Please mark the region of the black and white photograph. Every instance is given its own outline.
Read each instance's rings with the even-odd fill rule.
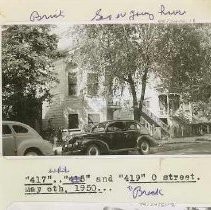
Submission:
[[[64,24],[50,24],[2,25],[2,61],[2,155],[7,156],[57,156],[124,155],[211,155],[211,24],[200,23],[178,24],[139,24],[82,24],[78,25]],[[193,210],[202,208],[184,208]]]
[[[27,202],[23,203],[19,202],[21,203],[15,203],[10,206],[9,206],[7,210],[29,210],[27,209],[35,210],[39,208],[41,210],[51,209],[54,210],[58,209],[63,210],[210,210],[211,208],[209,207],[187,207],[187,205],[165,206],[155,206],[153,207],[149,205],[150,206],[142,206],[138,204],[132,203],[134,204],[122,203],[107,204],[105,203],[70,203],[66,202],[60,203],[52,203],[46,202],[48,203],[38,202]]]

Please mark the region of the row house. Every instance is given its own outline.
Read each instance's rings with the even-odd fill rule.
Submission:
[[[65,58],[55,61],[55,71],[57,74],[59,82],[51,91],[53,96],[51,102],[43,102],[43,129],[45,130],[50,127],[57,129],[62,129],[71,132],[85,131],[95,124],[102,121],[116,119],[133,119],[133,112],[130,92],[127,88],[120,94],[118,96],[114,96],[109,89],[107,84],[110,78],[103,74],[98,74],[87,69],[81,69],[75,64]],[[156,138],[169,137],[173,137],[189,135],[190,129],[186,127],[192,120],[192,113],[191,104],[186,104],[182,102],[181,96],[177,93],[166,92],[156,88],[155,78],[150,80],[146,90],[144,105],[142,112],[141,122]]]
[[[72,63],[67,61],[66,59],[61,59],[55,62],[55,71],[57,74],[59,82],[56,87],[51,90],[53,96],[50,103],[46,102],[43,105],[43,127],[44,131],[48,127],[67,129],[71,130],[76,131],[85,129],[85,127],[107,119],[107,109],[105,97],[99,97],[99,95],[103,95],[103,86],[99,84],[104,83],[104,77],[100,76],[97,74],[87,70],[82,70]]]

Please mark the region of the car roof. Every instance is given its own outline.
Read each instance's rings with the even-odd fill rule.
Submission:
[[[15,121],[2,121],[2,124],[7,124],[20,125],[27,127],[28,129],[35,130],[32,128],[28,125],[21,122]]]
[[[99,122],[98,124],[104,123],[115,122],[136,122],[138,121],[132,120],[128,119],[130,120],[124,120],[118,119],[116,120],[110,120]]]
[[[17,125],[21,125],[25,127],[31,131],[29,132],[32,132],[38,136],[40,136],[38,132],[33,128],[26,124],[16,121],[10,121],[4,120],[6,121],[2,121],[2,124],[8,124],[6,125],[10,124]]]
[[[9,121],[5,120],[7,121],[2,121],[2,123],[9,124],[22,124],[26,125],[26,124],[16,121]]]

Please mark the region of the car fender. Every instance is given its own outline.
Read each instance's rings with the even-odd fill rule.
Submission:
[[[92,139],[88,140],[89,139],[85,140],[84,139],[83,144],[86,148],[87,147],[92,144],[95,144],[99,146],[103,149],[103,152],[108,152],[109,151],[109,147],[108,144],[103,141],[96,139]]]
[[[20,143],[17,147],[17,155],[20,156],[24,156],[25,153],[27,149],[31,148],[35,148],[41,152],[43,154],[41,143],[43,143],[34,139],[29,139],[31,140],[25,140],[21,142]]]
[[[152,136],[148,135],[141,135],[137,140],[137,145],[139,148],[139,143],[145,140],[147,140],[149,142],[150,146],[157,146],[158,144],[154,138]]]

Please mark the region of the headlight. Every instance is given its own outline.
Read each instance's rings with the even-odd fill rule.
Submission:
[[[75,142],[74,145],[77,146],[79,145],[79,142]]]
[[[72,144],[64,144],[63,149],[72,148]]]
[[[82,142],[81,141],[77,141],[73,144],[73,148],[80,148],[82,146]]]

